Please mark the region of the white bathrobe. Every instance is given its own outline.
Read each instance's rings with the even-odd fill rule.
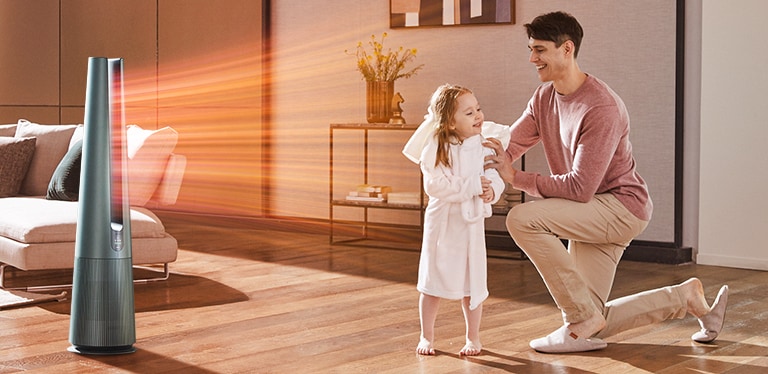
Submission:
[[[421,293],[448,299],[459,299],[470,296],[470,308],[474,310],[488,297],[484,219],[492,214],[490,203],[483,203],[479,196],[482,192],[480,177],[482,175],[491,180],[494,193],[494,203],[500,198],[506,186],[495,169],[483,170],[484,155],[493,154],[492,149],[482,146],[483,136],[477,135],[466,139],[463,143],[451,145],[449,151],[452,167],[442,165],[435,167],[437,143],[433,135],[427,138],[419,161],[423,175],[425,192],[430,197],[426,209],[417,288]]]

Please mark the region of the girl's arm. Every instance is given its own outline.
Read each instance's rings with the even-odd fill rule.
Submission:
[[[431,166],[422,163],[422,172],[424,176],[424,187],[425,191],[429,196],[450,202],[460,202],[468,200],[482,193],[482,187],[479,175],[471,177],[461,177],[453,174],[450,169],[442,165],[438,167]]]
[[[435,155],[437,147],[436,142],[430,141],[423,151],[420,165],[423,175],[425,193],[432,197],[450,202],[460,202],[468,200],[482,193],[482,187],[479,175],[468,177],[462,177],[454,174],[451,169],[443,165],[435,166],[435,157],[429,155]]]

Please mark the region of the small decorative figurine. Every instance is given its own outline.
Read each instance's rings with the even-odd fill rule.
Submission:
[[[398,92],[393,96],[392,103],[392,116],[389,121],[389,124],[406,124],[405,120],[402,116],[403,111],[400,105],[404,100],[401,94]]]

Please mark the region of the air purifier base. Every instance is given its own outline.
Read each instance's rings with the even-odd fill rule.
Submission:
[[[132,345],[127,346],[103,347],[98,347],[76,346],[72,345],[66,349],[70,352],[75,353],[83,355],[113,355],[128,354],[136,352],[136,348]]]

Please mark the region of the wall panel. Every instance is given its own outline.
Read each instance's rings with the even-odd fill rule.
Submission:
[[[62,106],[84,106],[88,57],[123,58],[125,68],[126,120],[130,123],[137,123],[146,128],[155,128],[155,121],[147,123],[144,116],[134,116],[133,111],[137,108],[156,105],[156,87],[157,13],[155,0],[74,0],[61,2],[61,70],[66,73],[61,77]]]
[[[207,1],[203,0],[160,0],[159,4],[158,31],[159,62],[158,75],[158,125],[171,125],[180,132],[179,152],[189,154],[188,166],[179,202],[175,209],[228,215],[262,216],[261,119],[261,87],[262,17],[261,2],[246,0]]]
[[[754,47],[761,45],[765,27],[764,15],[768,12],[768,3],[760,0],[743,0],[737,8],[726,2],[707,0],[702,3],[702,39],[700,125],[699,240],[697,263],[762,270],[768,270],[768,252],[766,248],[764,231],[768,222],[768,201],[765,197],[765,187],[768,182],[766,171],[768,156],[765,149],[768,132],[764,90],[768,82],[765,65],[768,54],[764,49]],[[739,37],[735,38],[725,30],[738,30]],[[739,59],[738,68],[734,69],[734,58]],[[749,51],[749,58],[737,58]]]
[[[0,8],[0,106],[13,105],[58,106],[59,101],[59,44],[58,35],[59,23],[58,0],[20,1],[1,0]],[[10,118],[2,117],[1,122],[8,122]],[[2,111],[0,115],[12,114]],[[28,118],[33,121],[40,119]]]
[[[524,24],[543,13],[563,9],[578,18],[586,32],[578,58],[581,69],[607,82],[625,100],[631,119],[631,138],[640,173],[648,183],[655,205],[653,220],[639,239],[669,243],[675,241],[675,164],[676,2],[667,0],[628,1],[598,0],[579,2],[563,0],[515,0],[516,24],[499,25],[436,27],[406,29],[389,27],[389,0],[366,1],[332,0],[311,3],[299,0],[281,0],[272,3],[273,62],[274,70],[273,103],[275,178],[272,199],[276,215],[328,218],[327,202],[318,201],[328,190],[320,181],[328,181],[327,146],[315,146],[316,140],[326,136],[329,123],[365,121],[365,84],[356,68],[355,58],[345,51],[354,49],[359,42],[366,43],[372,35],[388,34],[384,48],[417,48],[416,64],[424,64],[423,70],[413,77],[396,81],[395,88],[405,99],[403,115],[409,123],[418,124],[423,119],[430,95],[438,85],[448,82],[472,87],[488,120],[509,124],[518,118],[539,82],[529,58]],[[542,152],[532,152],[526,159],[526,169],[549,173]],[[301,166],[295,164],[299,148],[303,154]],[[306,143],[296,144],[296,134],[303,134]],[[297,186],[296,179],[314,182]],[[395,151],[389,157],[404,157]],[[399,184],[398,179],[387,184]]]
[[[203,1],[197,0],[38,0],[32,1],[0,0],[0,123],[14,123],[20,118],[47,124],[83,122],[88,57],[122,57],[125,65],[126,120],[149,129],[172,125],[180,134],[176,152],[188,156],[188,165],[177,205],[163,209],[200,213],[251,216],[261,216],[262,165],[261,160],[262,114],[261,103],[262,1],[244,0]]]

